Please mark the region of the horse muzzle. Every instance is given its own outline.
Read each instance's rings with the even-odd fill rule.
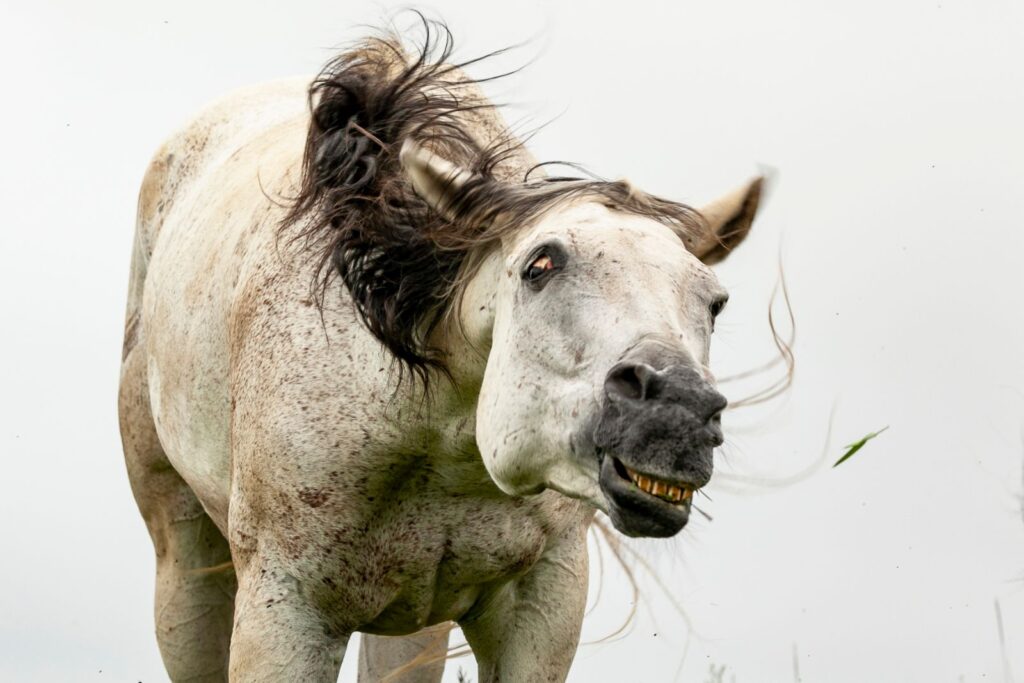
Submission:
[[[676,357],[658,369],[653,363],[628,360],[616,364],[608,374],[604,386],[604,402],[592,437],[600,468],[599,485],[608,504],[608,513],[615,527],[627,536],[669,537],[679,532],[688,522],[693,494],[710,480],[713,466],[713,449],[722,444],[721,414],[728,402],[694,366],[693,361]]]

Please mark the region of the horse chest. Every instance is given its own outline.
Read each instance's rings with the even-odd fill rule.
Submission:
[[[344,543],[350,549],[337,564],[336,583],[339,597],[357,585],[363,613],[359,630],[384,634],[408,633],[429,624],[458,619],[471,608],[484,588],[525,574],[542,555],[551,537],[578,518],[576,503],[547,492],[533,500],[502,498],[489,499],[440,497],[422,497],[413,504],[396,503],[350,531],[360,537],[359,543]],[[353,597],[345,594],[346,603]]]

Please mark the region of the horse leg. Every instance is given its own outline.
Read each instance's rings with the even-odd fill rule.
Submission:
[[[361,640],[358,682],[366,683],[440,683],[444,671],[449,635],[453,624],[445,623],[428,628],[407,636],[391,637],[364,634]]]
[[[149,530],[156,556],[155,622],[158,644],[165,667],[172,682],[226,682],[235,585],[228,544],[193,493],[169,463],[158,440],[150,409],[143,354],[129,349],[123,364],[119,397],[120,428],[130,482],[137,504]]]
[[[239,582],[234,627],[231,644],[229,678],[232,683],[278,683],[282,681],[301,681],[305,683],[336,683],[350,633],[340,631],[331,623],[302,580],[286,567],[287,563],[277,561],[274,552],[261,547],[260,554],[235,556]]]
[[[566,680],[578,644],[587,595],[588,569],[584,524],[547,549],[531,570],[515,581],[504,584],[483,595],[471,612],[460,624],[477,660],[480,683],[512,681],[524,683],[558,683]]]

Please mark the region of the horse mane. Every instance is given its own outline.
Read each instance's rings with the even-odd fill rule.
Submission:
[[[700,214],[690,207],[642,193],[623,181],[560,177],[530,178],[537,165],[527,169],[521,160],[522,143],[506,128],[481,141],[482,128],[473,119],[496,107],[479,96],[478,84],[489,79],[470,80],[461,70],[505,51],[458,63],[449,63],[455,45],[447,25],[418,15],[424,29],[421,44],[410,54],[395,31],[368,38],[329,61],[309,87],[310,122],[297,194],[291,198],[280,228],[317,258],[312,286],[314,299],[321,309],[335,278],[340,278],[366,328],[389,350],[399,367],[399,382],[406,370],[428,385],[432,369],[450,377],[444,349],[431,342],[434,333],[456,306],[465,285],[485,255],[504,237],[562,201],[585,196],[623,211],[640,214],[670,225],[683,236],[696,235],[704,226]],[[407,138],[474,172],[457,201],[442,216],[415,193],[400,164],[399,151]],[[521,182],[512,181],[510,169],[522,173]]]

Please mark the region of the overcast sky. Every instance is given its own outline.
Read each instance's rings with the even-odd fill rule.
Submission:
[[[1013,0],[920,0],[844,2],[528,2],[435,2],[427,4],[450,22],[465,57],[534,37],[513,60],[538,57],[527,70],[490,91],[516,105],[510,116],[553,121],[532,143],[538,158],[575,160],[608,177],[626,177],[647,190],[700,205],[767,165],[779,170],[773,193],[748,242],[717,271],[733,295],[713,345],[713,368],[724,376],[772,357],[765,316],[781,253],[797,318],[797,379],[788,396],[767,409],[730,412],[720,475],[700,504],[715,520],[696,519],[676,541],[634,543],[686,611],[690,627],[641,569],[646,601],[626,638],[580,648],[570,681],[669,681],[705,681],[712,663],[739,683],[794,680],[794,658],[805,681],[1004,681],[994,604],[1000,602],[1013,672],[1024,681],[1024,522],[1021,511],[1024,408],[1024,78],[1024,5]],[[147,161],[162,139],[206,102],[235,87],[282,76],[314,73],[339,44],[361,35],[356,24],[378,22],[387,3],[347,2],[64,2],[4,3],[0,50],[3,77],[0,260],[0,444],[3,490],[0,501],[0,677],[4,681],[164,681],[152,625],[153,554],[130,494],[116,428],[115,399],[136,192]],[[608,573],[599,605],[586,622],[585,640],[608,634],[629,611],[630,593],[622,573]],[[771,485],[821,459],[834,406],[829,462],[851,441],[887,425],[889,429],[838,469],[822,468],[788,486]],[[354,648],[341,677],[354,682]],[[757,384],[724,388],[735,399]]]

